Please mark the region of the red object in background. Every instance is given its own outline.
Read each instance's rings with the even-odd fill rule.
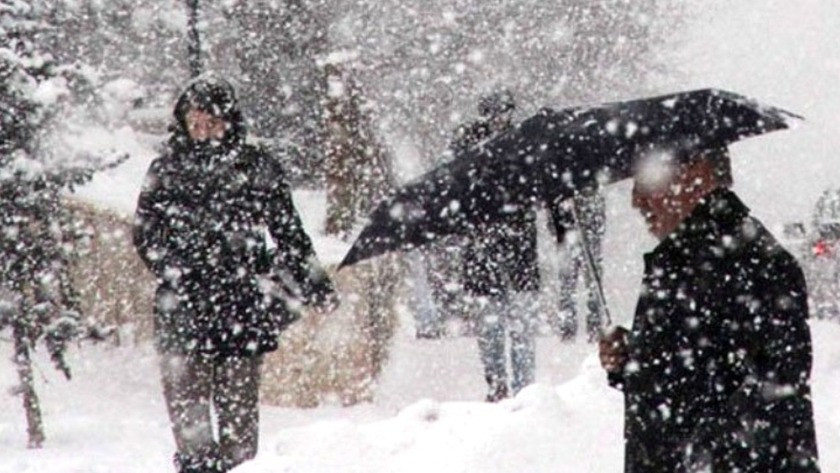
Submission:
[[[821,256],[827,256],[831,254],[831,249],[829,244],[823,240],[819,240],[813,247],[812,250],[813,254],[818,257]]]

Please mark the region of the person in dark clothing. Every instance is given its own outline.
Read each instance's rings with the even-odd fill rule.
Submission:
[[[533,209],[519,211],[505,223],[488,225],[476,230],[476,235],[471,238],[464,252],[463,271],[463,289],[477,307],[478,345],[488,387],[487,401],[494,402],[517,393],[526,386],[534,382],[536,358],[536,308],[540,279],[537,257],[537,241],[536,218]],[[506,339],[509,335],[510,341],[509,350],[511,377],[508,377]]]
[[[513,127],[512,120],[512,115],[515,110],[515,103],[512,93],[508,90],[504,89],[479,98],[478,104],[479,120],[459,126],[455,131],[455,136],[448,149],[456,155],[473,147],[480,143],[507,131]]]
[[[577,331],[577,288],[581,273],[587,293],[587,312],[585,316],[586,331],[590,341],[597,340],[604,321],[601,320],[596,283],[586,261],[586,255],[583,247],[584,241],[579,235],[581,228],[586,234],[586,240],[596,271],[602,271],[602,243],[606,228],[606,208],[603,195],[596,188],[582,193],[572,201],[571,199],[549,206],[549,214],[560,244],[563,249],[563,263],[560,273],[561,290],[559,307],[560,317],[551,320],[554,330],[564,337],[573,337]],[[580,225],[575,221],[574,211],[571,206],[576,202],[578,206]]]
[[[476,303],[478,314],[478,344],[488,386],[487,401],[495,402],[515,393],[534,381],[535,359],[535,307],[540,281],[537,253],[536,211],[530,207],[513,210],[508,221],[481,226],[465,243],[463,255],[462,285],[468,297]],[[511,115],[515,107],[512,96],[507,90],[481,98],[479,105],[480,120],[456,130],[456,138],[450,147],[455,155],[512,128]],[[506,333],[510,335],[510,352],[512,376],[508,381],[507,367]]]
[[[151,163],[138,203],[133,241],[142,260],[158,279],[155,315],[156,348],[161,355],[163,386],[177,447],[175,462],[180,472],[223,472],[254,456],[257,448],[259,371],[263,354],[276,349],[279,332],[295,318],[295,301],[325,308],[335,302],[332,284],[319,264],[294,206],[281,166],[264,150],[247,144],[244,122],[232,86],[221,78],[207,77],[192,82],[176,102],[172,134],[162,155]],[[214,439],[210,410],[216,411],[218,439]]]
[[[600,341],[600,361],[607,371],[610,384],[625,392],[625,471],[629,473],[650,472],[819,472],[809,380],[812,360],[806,288],[800,267],[731,190],[728,152],[725,148],[677,151],[665,167],[658,158],[642,159],[634,184],[633,205],[641,211],[651,231],[661,242],[646,256],[642,290],[631,330],[618,328]]]

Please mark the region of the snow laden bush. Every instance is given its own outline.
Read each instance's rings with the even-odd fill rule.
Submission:
[[[39,405],[34,386],[30,354],[40,340],[44,343],[56,367],[69,378],[70,370],[63,356],[70,341],[81,336],[103,337],[102,330],[86,326],[78,309],[78,301],[67,271],[76,241],[84,235],[83,229],[76,226],[62,201],[62,195],[89,180],[96,171],[119,164],[124,158],[106,158],[73,152],[69,142],[85,117],[74,105],[72,91],[87,82],[82,66],[70,64],[59,64],[38,48],[45,38],[55,30],[48,20],[53,4],[48,1],[0,0],[0,329],[10,329],[14,340],[14,357],[21,383],[15,392],[22,395],[27,417],[30,448],[40,446],[44,438]]]

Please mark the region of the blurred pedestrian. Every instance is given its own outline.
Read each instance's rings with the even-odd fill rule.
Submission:
[[[560,271],[560,290],[559,317],[550,321],[555,330],[564,338],[570,338],[576,336],[578,325],[578,289],[581,278],[586,295],[586,312],[584,318],[588,340],[592,341],[597,340],[604,323],[601,319],[596,281],[586,260],[586,251],[583,247],[584,243],[588,244],[594,270],[602,276],[602,243],[606,228],[606,213],[604,197],[599,190],[591,189],[584,192],[578,197],[549,206],[549,213],[562,249],[562,263]],[[580,223],[575,220],[575,212],[579,213]],[[580,236],[581,230],[587,234],[585,239]],[[573,204],[579,206],[576,210],[572,208]]]
[[[462,284],[467,297],[472,301],[477,313],[478,343],[488,389],[486,401],[495,402],[517,393],[535,380],[535,345],[537,292],[541,284],[537,256],[537,233],[535,208],[511,209],[510,217],[504,222],[489,224],[477,228],[464,242]],[[505,90],[481,98],[479,105],[480,120],[460,127],[450,148],[456,156],[462,152],[512,128],[512,116],[515,106],[512,94]],[[508,376],[508,355],[510,359],[511,377]]]

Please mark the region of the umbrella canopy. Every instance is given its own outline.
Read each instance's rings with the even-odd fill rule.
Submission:
[[[393,250],[415,248],[449,235],[479,231],[482,224],[504,220],[526,207],[541,202],[550,203],[571,197],[581,189],[632,177],[635,157],[645,148],[663,145],[697,149],[724,146],[741,139],[787,128],[790,119],[798,116],[781,109],[764,105],[734,93],[712,89],[705,89],[635,100],[559,110],[545,109],[519,124],[512,130],[458,155],[451,161],[439,166],[399,189],[375,209],[367,224],[342,262],[340,268]]]

